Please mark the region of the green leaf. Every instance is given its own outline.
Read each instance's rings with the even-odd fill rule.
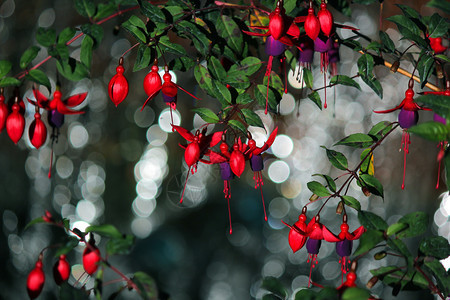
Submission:
[[[416,125],[408,129],[408,132],[416,134],[423,138],[424,138],[431,141],[438,142],[447,140],[449,135],[449,129],[443,124],[439,122],[435,122],[431,121],[427,122]]]
[[[368,54],[364,54],[358,59],[357,64],[360,76],[364,76],[370,78],[374,77],[373,76],[373,74],[374,60],[372,56]]]
[[[92,51],[94,43],[93,39],[89,36],[85,35],[81,45],[80,59],[82,63],[86,66],[86,68],[90,69],[91,65],[92,57]]]
[[[361,88],[359,84],[356,81],[349,77],[345,75],[336,75],[332,77],[330,81],[330,84],[339,84],[354,87],[360,90],[361,90]]]
[[[384,196],[383,191],[383,187],[379,181],[374,176],[367,174],[363,174],[359,176],[360,180],[368,189],[371,193],[379,196],[383,198]]]
[[[222,81],[223,80],[227,77],[227,73],[221,63],[219,59],[218,60],[215,56],[211,56],[208,62],[207,66],[210,73],[214,78]]]
[[[343,44],[354,50],[356,52],[361,51],[363,49],[361,45],[358,41],[353,40],[353,38],[348,38],[350,39],[346,39],[342,40],[342,44]]]
[[[243,48],[243,38],[241,30],[234,20],[228,16],[223,14],[217,21],[216,26],[217,32],[218,30],[219,35],[227,41],[227,46],[231,48],[231,50],[239,56],[242,54]]]
[[[423,95],[418,97],[415,101],[417,103],[422,103],[426,106],[430,108],[437,114],[449,120],[450,116],[450,96],[438,95],[434,95],[430,94],[428,95]]]
[[[199,64],[194,68],[194,76],[200,87],[213,97],[215,96],[215,93],[213,87],[213,83],[211,75],[207,69],[203,66]]]
[[[106,245],[106,252],[110,255],[128,255],[130,252],[131,248],[134,244],[136,238],[132,235],[125,235],[124,237],[118,238],[113,238],[108,241]]]
[[[404,230],[410,226],[408,224],[399,222],[400,223],[395,223],[391,225],[387,228],[386,233],[389,236],[395,234],[396,234],[401,231]]]
[[[398,222],[408,224],[409,226],[407,229],[397,234],[398,238],[403,238],[412,237],[423,234],[427,229],[428,228],[429,218],[427,214],[423,212],[413,212],[401,218]]]
[[[366,148],[371,146],[374,142],[373,138],[370,136],[366,134],[360,133],[356,133],[348,136],[344,138],[335,144],[335,146],[338,145],[343,145],[352,147],[357,148]]]
[[[314,194],[320,197],[326,197],[331,195],[331,193],[320,183],[316,181],[310,181],[312,182],[308,182],[307,185],[308,189]]]
[[[61,255],[66,255],[75,248],[79,244],[79,240],[75,237],[71,236],[72,237],[68,237],[68,240],[64,246],[60,247],[59,247],[54,256],[58,258]]]
[[[69,40],[73,38],[76,32],[76,30],[75,29],[71,27],[67,27],[62,30],[58,36],[57,40],[57,44],[61,44],[65,45]]]
[[[406,5],[396,4],[395,5],[401,9],[404,15],[410,19],[420,19],[421,17],[421,16],[417,11],[410,7]]]
[[[57,61],[56,64],[57,68],[61,75],[62,75],[66,78],[72,81],[78,81],[88,76],[88,70],[84,65],[72,58],[70,58],[67,60]]]
[[[191,110],[193,111],[193,112],[198,114],[205,122],[210,123],[218,123],[219,121],[219,119],[217,115],[211,110],[207,108],[196,108]]]
[[[0,87],[16,86],[20,86],[21,85],[21,81],[13,77],[5,77],[0,80]]]
[[[435,58],[440,60],[444,62],[450,62],[450,57],[449,59],[446,55],[440,54],[434,56]]]
[[[313,76],[311,70],[304,68],[303,71],[303,79],[305,83],[306,86],[311,89],[313,88]],[[331,80],[330,85],[332,82]]]
[[[428,31],[429,37],[434,38],[441,37],[447,34],[449,29],[449,23],[442,17],[439,14],[435,13],[431,16],[430,23],[428,29]]]
[[[395,52],[395,45],[391,38],[390,38],[388,34],[382,31],[379,31],[379,35],[381,42],[384,47],[388,52],[393,53]]]
[[[375,41],[373,41],[367,45],[366,48],[368,50],[372,50],[378,53],[379,55],[380,51],[380,50],[382,46],[379,42]]]
[[[151,20],[155,22],[160,22],[164,23],[166,21],[164,13],[156,6],[146,1],[141,1],[140,4],[142,13]]]
[[[84,34],[88,35],[93,39],[94,43],[93,47],[94,49],[98,47],[101,43],[103,39],[104,33],[103,29],[100,25],[94,24],[85,24],[81,26],[81,29]]]
[[[384,231],[388,228],[388,224],[379,216],[371,212],[367,211],[359,211],[358,214],[358,219],[362,226],[363,226],[367,229],[370,229]]]
[[[342,300],[365,300],[369,299],[370,295],[369,291],[365,290],[365,289],[354,287],[350,288],[347,288],[342,295]]]
[[[450,188],[450,151],[447,150],[445,153],[444,159],[445,171],[446,185],[449,190]]]
[[[183,56],[187,55],[186,51],[181,45],[174,43],[170,42],[169,37],[167,36],[162,36],[159,40],[159,45],[161,49],[165,52],[170,52],[179,55]]]
[[[241,74],[237,76],[229,77],[228,76],[222,81],[227,84],[237,89],[245,90],[246,89],[251,85],[250,79],[245,75],[243,74]]]
[[[173,21],[176,21],[184,16],[184,11],[183,7],[177,5],[174,5],[170,6],[165,6],[164,9],[165,10],[169,12],[173,19]]]
[[[371,149],[369,148],[367,149],[365,149],[361,154],[361,163],[362,161],[360,168],[360,175],[364,174],[368,174],[373,176],[374,174],[373,157],[373,153],[369,153],[371,152]]]
[[[365,226],[367,230],[360,238],[360,242],[358,247],[354,253],[352,255],[357,256],[364,253],[369,251],[385,239],[382,231],[373,229],[369,229]]]
[[[401,31],[400,27],[402,27],[406,28],[410,31],[415,35],[420,36],[421,32],[418,26],[409,18],[403,15],[396,15],[389,17],[386,19],[394,23],[398,26],[399,30]]]
[[[111,15],[115,12],[117,7],[112,3],[105,4],[103,3],[99,3],[94,17],[92,18],[95,20],[97,20],[105,18]]]
[[[253,110],[249,109],[241,109],[241,111],[244,116],[246,123],[251,126],[255,126],[259,127],[264,128],[264,125],[261,119],[258,114],[256,114]]]
[[[329,287],[325,287],[321,289],[316,298],[316,300],[325,300],[338,299],[339,293],[336,288]]]
[[[296,57],[288,48],[285,52],[287,66],[291,67],[290,68],[290,69],[295,70],[295,69],[297,66],[298,62]]]
[[[265,277],[262,283],[261,288],[266,290],[280,297],[281,299],[285,299],[288,295],[286,288],[283,285],[280,280],[274,277]]]
[[[375,138],[378,140],[380,139],[391,130],[392,126],[392,123],[385,121],[381,121],[373,126],[367,134]]]
[[[443,293],[445,298],[446,297],[450,294],[450,277],[445,269],[441,263],[437,260],[433,260],[431,261],[425,261],[425,265],[433,275],[436,280],[437,284],[439,288]]]
[[[347,159],[344,154],[343,154],[340,152],[328,149],[326,147],[322,146],[320,146],[326,150],[326,153],[329,160],[333,166],[341,170],[347,170],[348,168],[348,163]]]
[[[110,224],[105,224],[103,225],[92,225],[86,228],[85,232],[87,233],[92,232],[99,234],[99,235],[111,238],[122,238],[122,235],[116,227]]]
[[[168,65],[171,70],[178,70],[184,72],[188,71],[189,70],[196,65],[196,61],[189,57],[180,57],[170,61]]]
[[[318,93],[319,92],[314,91],[308,95],[308,98],[314,102],[321,111],[322,109],[322,102]]]
[[[147,39],[146,35],[147,31],[145,25],[141,19],[134,15],[132,15],[128,20],[123,23],[122,24],[122,28],[123,27],[129,32],[138,40],[143,43],[146,43]]]
[[[243,73],[248,76],[250,76],[257,72],[261,67],[262,63],[260,59],[256,57],[249,56],[245,58],[238,64],[240,65],[232,65],[229,71],[228,72],[228,76],[234,76],[233,72]]]
[[[413,259],[412,255],[406,245],[402,240],[398,239],[393,239],[391,238],[387,240],[387,245],[392,249],[396,251],[402,255],[407,259],[409,268],[410,267],[412,267],[413,263]]]
[[[359,201],[355,198],[351,196],[345,195],[341,197],[346,205],[351,207],[358,211],[362,210],[361,209],[361,205]]]
[[[181,37],[186,37],[187,39],[191,39],[197,51],[199,51],[202,55],[206,56],[209,54],[211,41],[205,34],[205,29],[199,25],[183,20],[177,24],[176,28],[180,31],[178,34]]]
[[[12,63],[10,61],[4,60],[0,60],[0,78],[1,78],[7,74],[11,69],[12,67]]]
[[[437,258],[438,259],[444,259],[450,256],[450,245],[447,239],[443,237],[439,236],[431,236],[433,237],[428,237],[423,239],[420,244],[419,248],[421,252],[428,256],[432,256]]]
[[[140,296],[144,299],[149,300],[155,300],[159,299],[158,293],[158,289],[155,281],[152,277],[143,272],[136,272],[132,278],[131,278],[133,282],[137,285],[139,289],[138,292]]]
[[[419,73],[421,84],[421,88],[424,88],[425,84],[428,82],[428,78],[431,74],[434,63],[434,58],[431,56],[424,54],[423,54],[417,66],[417,69]]]
[[[310,289],[306,288],[305,288],[303,289],[302,289],[295,294],[294,300],[316,300],[317,294],[316,292]]]
[[[46,223],[46,221],[42,218],[44,217],[40,217],[36,218],[32,220],[25,226],[24,231],[30,227],[36,224],[41,223]]]
[[[75,0],[75,7],[77,11],[81,16],[86,17],[92,17],[94,14],[96,9],[95,4],[93,1],[89,0]]]
[[[32,61],[37,56],[39,51],[40,51],[40,47],[34,46],[32,46],[26,50],[23,54],[20,59],[20,63],[19,64],[22,69],[25,69]]]
[[[65,283],[62,283],[59,289],[59,298],[57,299],[64,300],[85,300],[89,298],[90,290],[88,294],[84,289],[75,288],[67,282],[63,282]]]
[[[41,27],[39,28],[38,29],[36,35],[36,39],[39,44],[45,47],[49,47],[54,44],[55,44],[56,40],[56,33],[54,29],[46,29]]]
[[[216,80],[212,80],[212,86],[215,97],[217,98],[222,105],[222,107],[228,106],[232,103],[232,99],[231,94],[229,90],[225,85],[220,82]]]
[[[135,72],[148,67],[150,65],[151,57],[151,52],[150,48],[146,45],[144,44],[140,44],[138,48],[134,66],[133,67],[133,72]]]
[[[329,176],[324,174],[314,174],[311,176],[319,176],[325,179],[327,186],[332,192],[336,192],[336,184],[334,180]]]
[[[425,5],[429,7],[434,7],[439,9],[446,13],[446,14],[450,14],[450,3],[446,0],[431,0]]]
[[[236,104],[240,104],[243,105],[248,104],[254,101],[250,95],[246,93],[245,93],[238,95],[238,97],[236,99]]]
[[[362,76],[361,79],[377,94],[382,100],[383,96],[383,90],[380,82],[374,77],[373,76],[370,80],[368,77]]]
[[[49,80],[46,74],[42,71],[38,69],[32,69],[34,70],[30,70],[26,76],[26,78],[32,81],[45,86],[46,87],[47,87],[49,91],[51,89],[51,85]]]
[[[232,120],[228,121],[228,123],[231,127],[237,130],[239,130],[244,134],[248,133],[247,132],[247,129],[243,123],[237,120]]]
[[[254,91],[255,91],[255,97],[259,105],[264,108],[266,107],[267,91],[267,86],[259,84]],[[276,109],[277,103],[277,98],[272,88],[269,88],[268,99],[269,107],[274,110]]]

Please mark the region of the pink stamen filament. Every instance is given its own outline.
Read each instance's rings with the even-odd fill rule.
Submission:
[[[229,230],[229,234],[232,234],[232,230],[231,215],[230,204],[231,192],[231,188],[230,183],[228,180],[224,180],[224,188],[223,192],[225,197],[225,199],[227,199],[228,212],[229,216],[229,224],[230,228]]]
[[[404,189],[405,185],[406,164],[406,156],[409,152],[410,138],[409,134],[405,129],[402,135],[402,137],[401,149],[405,150],[404,151],[404,160],[403,177],[402,184],[401,188]]]
[[[438,158],[438,173],[436,187],[434,188],[438,189],[439,187],[440,178],[441,162],[443,160]],[[440,142],[438,145],[439,148],[440,146],[440,153],[444,151],[444,142]],[[438,156],[439,158],[439,153]]]
[[[326,80],[326,72],[322,73],[324,74],[324,86],[325,100],[324,107],[326,110],[327,106],[327,96],[326,89],[327,91],[326,85],[327,87]]]
[[[265,75],[266,76],[268,77],[267,90],[266,101],[265,114],[269,113],[268,112],[268,100],[269,94],[270,78],[273,61],[273,56],[269,56],[269,61],[268,59],[267,67]]]
[[[315,264],[318,264],[317,258],[317,254],[309,254],[309,259],[308,257],[307,263],[311,263],[310,268],[309,280],[308,284],[308,288],[310,287],[311,283],[311,281],[312,269],[315,268]]]
[[[253,178],[255,181],[255,189],[258,187],[260,187],[261,196],[264,213],[265,221],[267,221],[268,220],[266,212],[265,204],[263,195],[262,186],[264,185],[261,172],[259,170],[258,172],[254,172],[254,176]]]
[[[284,92],[286,95],[288,91],[287,88],[287,74],[286,61],[286,57],[284,57],[280,59],[281,67],[283,71],[284,69],[285,83],[285,87]]]

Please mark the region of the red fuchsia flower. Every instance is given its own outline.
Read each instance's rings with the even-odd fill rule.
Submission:
[[[116,73],[111,79],[108,86],[108,90],[109,96],[112,101],[116,107],[127,97],[129,89],[129,85],[127,80],[123,74],[125,70],[123,66],[123,57],[120,57],[119,64],[116,68]]]
[[[8,116],[8,108],[6,104],[4,103],[5,99],[5,97],[3,93],[3,88],[0,88],[0,133],[2,132],[6,125],[6,121]]]
[[[66,259],[66,255],[60,255],[59,260],[54,264],[53,269],[53,274],[55,282],[57,285],[61,285],[63,282],[67,281],[70,275],[71,270],[70,265],[67,261]]]
[[[181,147],[185,149],[184,159],[189,169],[186,178],[185,184],[181,196],[180,203],[182,203],[187,181],[189,177],[189,173],[194,174],[197,170],[197,166],[199,161],[207,164],[211,164],[211,162],[201,158],[205,155],[209,155],[209,148],[213,147],[219,143],[221,139],[222,133],[221,131],[210,135],[206,135],[206,126],[201,133],[198,129],[195,135],[180,126],[172,125],[173,129],[177,132],[190,143],[186,146],[180,145]]]
[[[21,138],[23,134],[25,126],[25,119],[19,103],[19,99],[16,95],[14,99],[14,103],[12,106],[12,111],[8,116],[6,120],[6,126],[7,132],[11,140],[16,144],[18,143],[18,142]]]
[[[314,40],[318,37],[319,33],[320,33],[321,27],[319,19],[315,14],[312,1],[310,1],[309,4],[308,14],[304,20],[304,28],[307,36]]]
[[[82,258],[83,266],[84,269],[87,274],[91,275],[95,273],[98,267],[98,263],[102,260],[101,258],[100,251],[95,245],[95,241],[92,235],[93,234],[91,234],[89,242],[88,241],[89,245],[87,245],[83,252]]]
[[[341,257],[339,263],[341,263],[341,270],[343,274],[348,272],[348,264],[350,264],[350,260],[348,260],[348,256],[352,254],[353,241],[360,238],[361,236],[366,230],[363,226],[361,226],[351,233],[349,231],[349,227],[347,223],[347,216],[345,213],[343,216],[343,222],[340,227],[340,232],[337,236],[338,240],[336,243],[336,250],[337,254]]]
[[[347,273],[346,279],[337,289],[340,295],[348,288],[357,287],[356,283],[357,276],[355,272],[353,271],[351,271]],[[372,299],[371,297],[370,299]]]
[[[267,222],[267,216],[265,208],[264,199],[262,189],[263,182],[262,173],[261,173],[264,168],[264,163],[261,154],[269,148],[273,143],[276,137],[278,128],[277,126],[270,135],[268,139],[262,147],[257,147],[255,142],[252,137],[249,131],[248,136],[249,139],[248,144],[248,148],[243,155],[247,156],[250,161],[250,166],[254,174],[253,178],[255,182],[255,189],[260,188],[262,201],[264,212],[265,219]]]
[[[44,285],[45,279],[45,275],[42,268],[43,268],[42,260],[42,256],[41,254],[38,260],[35,265],[35,267],[29,274],[27,278],[27,291],[30,298],[30,299],[34,299],[38,297],[42,290]]]
[[[331,13],[327,8],[327,4],[322,0],[320,7],[320,9],[317,15],[318,19],[320,23],[320,28],[324,35],[328,37],[329,37],[333,28],[333,17]]]
[[[302,212],[299,216],[298,221],[292,225],[292,226],[282,221],[283,223],[289,227],[290,227],[289,237],[288,238],[289,244],[293,252],[294,253],[301,249],[305,244],[307,240],[307,226],[306,222],[307,218],[306,216],[307,208],[305,205],[302,210]]]
[[[399,124],[403,129],[401,148],[404,150],[404,162],[403,179],[401,188],[404,189],[405,185],[404,183],[406,170],[406,156],[409,152],[410,136],[407,129],[417,124],[419,117],[418,110],[426,110],[430,111],[431,109],[421,106],[414,102],[413,79],[409,79],[408,88],[405,93],[405,97],[399,105],[394,108],[386,110],[380,111],[373,111],[376,113],[389,113],[394,111],[400,109],[400,112],[398,116],[398,120]]]
[[[36,106],[35,119],[31,124],[28,131],[29,137],[29,139],[32,145],[38,149],[44,144],[47,138],[47,129],[44,123],[41,119],[41,115],[39,112],[39,108],[40,107]]]
[[[47,223],[53,223],[54,221],[54,219],[51,213],[47,210],[45,210],[45,214],[42,216],[43,220]]]
[[[159,68],[157,59],[156,58],[152,67],[151,66],[151,71],[145,76],[143,84],[145,92],[148,96],[152,98],[157,96],[162,86],[162,82],[161,77],[158,72]],[[147,101],[150,100],[149,98]]]
[[[447,49],[448,47],[442,45],[442,37],[432,38],[428,36],[428,34],[425,35],[429,38],[429,43],[435,54],[439,54],[444,53]]]

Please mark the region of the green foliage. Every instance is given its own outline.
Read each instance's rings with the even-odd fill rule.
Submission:
[[[444,238],[439,236],[431,236],[433,237],[428,237],[422,240],[419,247],[420,251],[424,254],[428,256],[432,256],[438,259],[444,259],[450,256],[450,245],[447,239]]]
[[[356,81],[349,77],[345,75],[336,75],[332,77],[330,81],[330,84],[339,84],[354,87],[358,89],[359,90],[361,90],[361,88],[359,84]]]
[[[326,152],[327,156],[331,164],[335,167],[341,170],[347,170],[348,168],[348,163],[347,159],[343,153],[333,150],[327,149],[326,147],[322,146],[320,146],[326,150]]]
[[[288,295],[288,294],[285,288],[282,284],[277,278],[273,277],[267,277],[263,279],[263,281],[261,287],[262,288],[277,296],[281,299],[286,299]]]
[[[138,286],[139,290],[138,292],[141,297],[146,300],[157,300],[158,298],[158,291],[156,283],[154,279],[150,276],[143,272],[136,272],[132,278],[133,282]]]
[[[205,122],[210,123],[215,123],[219,122],[219,118],[218,117],[214,112],[207,108],[195,108],[197,109],[192,109],[192,111],[198,114]]]
[[[331,194],[327,189],[327,188],[320,183],[316,181],[310,181],[312,182],[308,182],[307,185],[308,189],[314,194],[320,197],[324,197],[332,195]]]

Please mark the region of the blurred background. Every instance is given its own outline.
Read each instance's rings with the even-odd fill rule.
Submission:
[[[71,221],[71,226],[82,230],[92,224],[112,223],[123,233],[136,235],[137,241],[131,255],[111,257],[111,262],[127,275],[143,270],[156,279],[163,300],[169,295],[173,299],[260,299],[265,293],[260,287],[262,278],[268,276],[278,277],[292,293],[307,286],[309,270],[306,249],[293,254],[287,240],[289,230],[280,220],[293,224],[311,195],[306,186],[316,172],[334,177],[342,174],[331,166],[321,145],[329,147],[345,136],[357,132],[366,132],[380,120],[396,121],[396,114],[374,115],[373,110],[395,107],[403,98],[409,79],[382,67],[374,68],[384,90],[384,100],[380,99],[358,78],[362,90],[341,86],[327,90],[329,108],[321,111],[308,99],[302,99],[306,94],[296,79],[297,70],[290,70],[289,91],[280,103],[278,115],[266,116],[262,110],[257,112],[263,119],[267,129],[250,128],[258,147],[262,145],[271,131],[278,125],[278,137],[265,156],[264,185],[263,189],[268,218],[265,223],[260,192],[254,189],[253,173],[248,167],[242,177],[231,182],[231,212],[233,235],[228,234],[228,211],[218,167],[200,164],[196,174],[188,178],[183,205],[178,204],[187,172],[182,150],[177,143],[186,143],[178,134],[171,132],[169,111],[159,95],[141,113],[140,108],[146,98],[142,83],[147,71],[132,73],[135,52],[126,57],[124,65],[130,89],[127,99],[116,108],[108,98],[107,85],[114,73],[119,57],[134,44],[133,38],[122,30],[114,36],[113,29],[127,18],[119,17],[104,24],[104,42],[94,51],[91,78],[72,83],[62,78],[63,97],[87,91],[88,98],[78,109],[87,111],[84,115],[67,117],[54,149],[52,179],[48,178],[51,150],[50,138],[40,150],[33,149],[26,134],[34,113],[34,107],[27,107],[25,135],[16,147],[3,131],[0,136],[0,258],[0,297],[4,299],[26,299],[26,278],[42,249],[61,240],[62,231],[40,223],[24,231],[28,221],[43,215],[46,209]],[[413,136],[406,168],[406,189],[401,191],[403,153],[399,152],[402,132],[399,128],[375,151],[375,175],[385,187],[385,200],[375,196],[365,197],[355,183],[348,192],[361,201],[362,208],[381,215],[391,224],[407,213],[420,210],[430,214],[431,233],[450,238],[450,200],[443,181],[435,188],[438,174],[437,145]],[[22,52],[36,42],[34,36],[38,27],[53,28],[58,32],[66,26],[78,26],[87,21],[75,13],[72,0],[44,0],[34,1],[2,0],[0,4],[0,59],[8,59],[17,66]],[[365,35],[378,40],[379,5],[365,6],[353,4],[351,19],[334,12],[337,22],[357,27]],[[313,280],[325,285],[340,286],[340,265],[333,244],[323,243],[318,257],[319,263],[313,274]],[[195,106],[193,99],[180,91],[174,122],[190,130],[202,125],[203,121],[189,110]],[[359,261],[358,283],[364,286],[371,276],[368,270],[386,265],[403,264],[400,258],[390,256],[379,262],[368,256]],[[197,87],[192,72],[174,72],[174,81],[208,102],[208,106],[217,111],[220,107]],[[57,287],[52,281],[51,268],[55,260],[52,250],[46,252],[44,263],[47,279],[40,299],[58,298]],[[359,55],[341,46],[339,72],[351,76],[357,73],[356,61]],[[321,214],[321,221],[334,232],[338,231],[342,218],[335,213],[337,202],[330,201]],[[81,255],[83,248],[79,247],[67,257],[72,267],[71,284],[82,274]],[[400,51],[409,46],[409,41],[399,41],[398,33],[386,21],[383,26]],[[338,145],[335,149],[346,154],[351,168],[357,165],[361,153]],[[397,299],[435,299],[426,292],[401,292]],[[314,87],[324,86],[319,67],[319,58],[317,54],[313,65]],[[390,300],[392,289],[379,283],[372,290],[373,294]],[[49,76],[54,91],[56,69],[54,61],[41,67]],[[350,231],[359,226],[355,210],[348,209]],[[400,13],[398,8],[385,4],[384,17]],[[323,203],[319,201],[308,206],[308,216],[312,217]],[[415,8],[423,14],[431,14],[422,1],[417,1]],[[21,89],[22,97],[34,98],[29,85]],[[420,112],[420,121],[432,120],[432,112]],[[71,56],[79,58],[79,43],[75,41]],[[123,292],[122,299],[136,299],[135,292]],[[105,295],[111,294],[118,286],[114,284],[105,287]],[[39,62],[48,55],[43,48],[34,62]],[[116,278],[112,272],[106,272],[105,282]],[[353,34],[338,30],[339,36],[346,38]],[[93,280],[84,279],[87,288],[93,287]],[[102,250],[105,241],[96,236]],[[412,65],[402,64],[403,68],[412,70]],[[419,239],[410,239],[411,245],[416,245]],[[6,88],[6,99],[13,93]]]

